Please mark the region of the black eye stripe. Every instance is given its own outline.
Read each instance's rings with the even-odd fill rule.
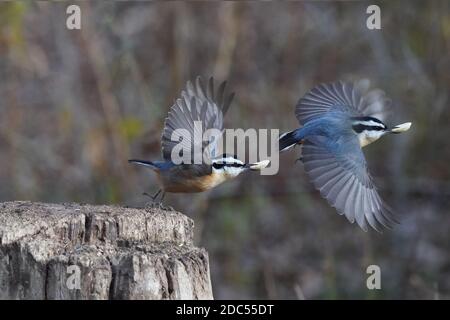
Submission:
[[[213,167],[216,169],[218,169],[223,168],[224,164],[222,163],[213,163]]]
[[[243,167],[244,165],[245,164],[235,163],[219,163],[215,162],[217,163],[213,163],[213,167],[216,169],[220,169],[226,166],[227,167]]]
[[[385,128],[378,126],[369,126],[361,124],[356,124],[358,125],[353,125],[352,127],[355,132],[360,133],[365,130],[372,131],[384,131],[385,129]]]

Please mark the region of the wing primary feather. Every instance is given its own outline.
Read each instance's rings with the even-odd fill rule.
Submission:
[[[380,197],[378,193],[375,193],[376,199],[377,197],[379,207],[380,207],[379,211],[381,214],[391,225],[399,223],[392,212],[387,206],[384,202]]]
[[[177,143],[171,141],[173,132],[178,129],[186,129],[187,131],[182,131],[182,142],[187,151],[191,152],[194,159],[198,158],[193,154],[201,151],[193,147],[200,144],[204,145],[203,137],[201,134],[202,141],[194,141],[193,137],[198,136],[200,129],[208,130],[209,129],[216,129],[223,130],[223,113],[228,109],[231,101],[229,96],[224,106],[226,81],[219,86],[219,90],[215,93],[214,86],[214,81],[213,76],[209,78],[205,87],[201,77],[197,77],[194,82],[187,81],[185,88],[182,90],[179,98],[175,100],[166,118],[161,140],[163,157],[166,160],[170,160],[171,151]],[[196,121],[201,121],[201,127],[195,124]],[[214,145],[210,147],[214,150]]]
[[[341,169],[340,173],[335,176],[331,179],[325,184],[323,186],[320,190],[328,200],[333,207],[334,205],[335,197],[334,199],[331,193],[332,190],[339,182],[345,176],[346,172],[342,170]]]
[[[368,213],[366,213],[366,216],[368,220],[370,225],[378,232],[382,233],[380,226],[387,227],[385,223],[382,221],[380,221],[377,215],[377,212],[374,206],[373,191],[373,189],[367,189],[367,199]]]
[[[209,101],[212,102],[214,101],[214,78],[210,76],[208,84],[207,96]]]
[[[353,185],[353,180],[356,178],[350,174],[349,173],[349,178],[348,178],[336,197],[335,205],[337,209],[341,211],[341,215],[345,213],[345,205],[346,201],[348,198],[350,189]]]
[[[364,188],[364,201],[363,206],[366,220],[372,228],[378,232],[382,232],[381,231],[379,227],[379,224],[376,219],[371,209],[371,207],[370,200],[371,202],[370,193],[370,189],[366,188]]]
[[[375,190],[373,190],[371,196],[373,200],[373,202],[372,202],[375,207],[375,209],[374,213],[377,219],[381,224],[387,228],[391,228],[392,224],[390,220],[385,217],[382,213],[382,203],[379,201],[381,201],[377,194]]]
[[[190,96],[195,96],[195,90],[193,85],[191,81],[189,80],[188,79],[186,87],[187,91],[187,94]]]
[[[354,223],[355,219],[354,211],[352,208],[354,205],[355,199],[355,194],[357,187],[358,182],[356,178],[352,181],[352,183],[347,198],[345,202],[344,210],[346,218],[352,223]]]
[[[357,224],[361,227],[363,226],[363,215],[360,214],[361,193],[361,186],[358,181],[357,183],[356,181],[356,187],[354,203],[353,202],[352,208],[353,214],[356,220]]]
[[[223,109],[222,107],[224,98],[226,83],[227,85],[227,81],[223,81],[220,85],[217,92],[216,101],[219,108]]]
[[[201,77],[199,75],[196,79],[196,87],[198,96],[203,100],[207,99],[203,88],[204,88]]]
[[[229,108],[229,106],[230,106],[233,99],[235,95],[235,93],[233,92],[230,94],[229,94],[225,101],[224,105],[223,103],[222,111],[225,115]]]
[[[339,194],[351,176],[350,174],[344,171],[343,170],[343,174],[340,178],[330,189],[327,196],[331,201],[332,207],[336,207],[337,202],[337,198]]]

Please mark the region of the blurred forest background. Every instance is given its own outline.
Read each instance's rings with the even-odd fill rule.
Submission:
[[[450,298],[450,149],[448,145],[450,112],[450,1],[380,1],[382,30],[367,30],[366,23],[368,2],[314,3],[310,2],[166,3],[97,1],[79,3],[82,10],[82,30],[66,30],[66,3],[36,2],[0,3],[0,201],[25,200],[142,206],[149,200],[141,194],[158,190],[153,172],[127,164],[130,157],[160,159],[160,135],[166,113],[186,81],[200,75],[226,79],[237,95],[224,123],[230,127],[291,129],[298,126],[293,110],[297,99],[319,82],[368,78],[392,99],[394,111],[388,125],[412,120],[414,126],[408,133],[383,139],[365,149],[370,168],[378,183],[382,195],[399,213],[402,223],[392,231],[366,233],[336,214],[311,186],[300,164],[294,164],[300,149],[282,155],[280,173],[274,176],[247,175],[204,194],[166,196],[166,203],[195,219],[197,244],[206,248],[210,255],[213,289],[216,298],[277,298],[446,299]],[[366,267],[371,264],[380,265],[382,274],[382,290],[369,291],[366,287]]]

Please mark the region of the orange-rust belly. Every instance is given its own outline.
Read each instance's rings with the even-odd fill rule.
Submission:
[[[167,192],[180,193],[191,193],[202,192],[212,188],[223,182],[225,179],[221,175],[214,174],[204,176],[192,178],[174,179],[170,179],[163,176],[159,177],[162,184],[163,189]]]

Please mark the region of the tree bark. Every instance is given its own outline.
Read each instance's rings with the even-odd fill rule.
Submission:
[[[181,213],[152,208],[146,209],[138,209],[113,206],[101,206],[70,204],[50,204],[19,201],[0,203],[0,299],[213,299],[207,251],[193,245],[193,221]]]

